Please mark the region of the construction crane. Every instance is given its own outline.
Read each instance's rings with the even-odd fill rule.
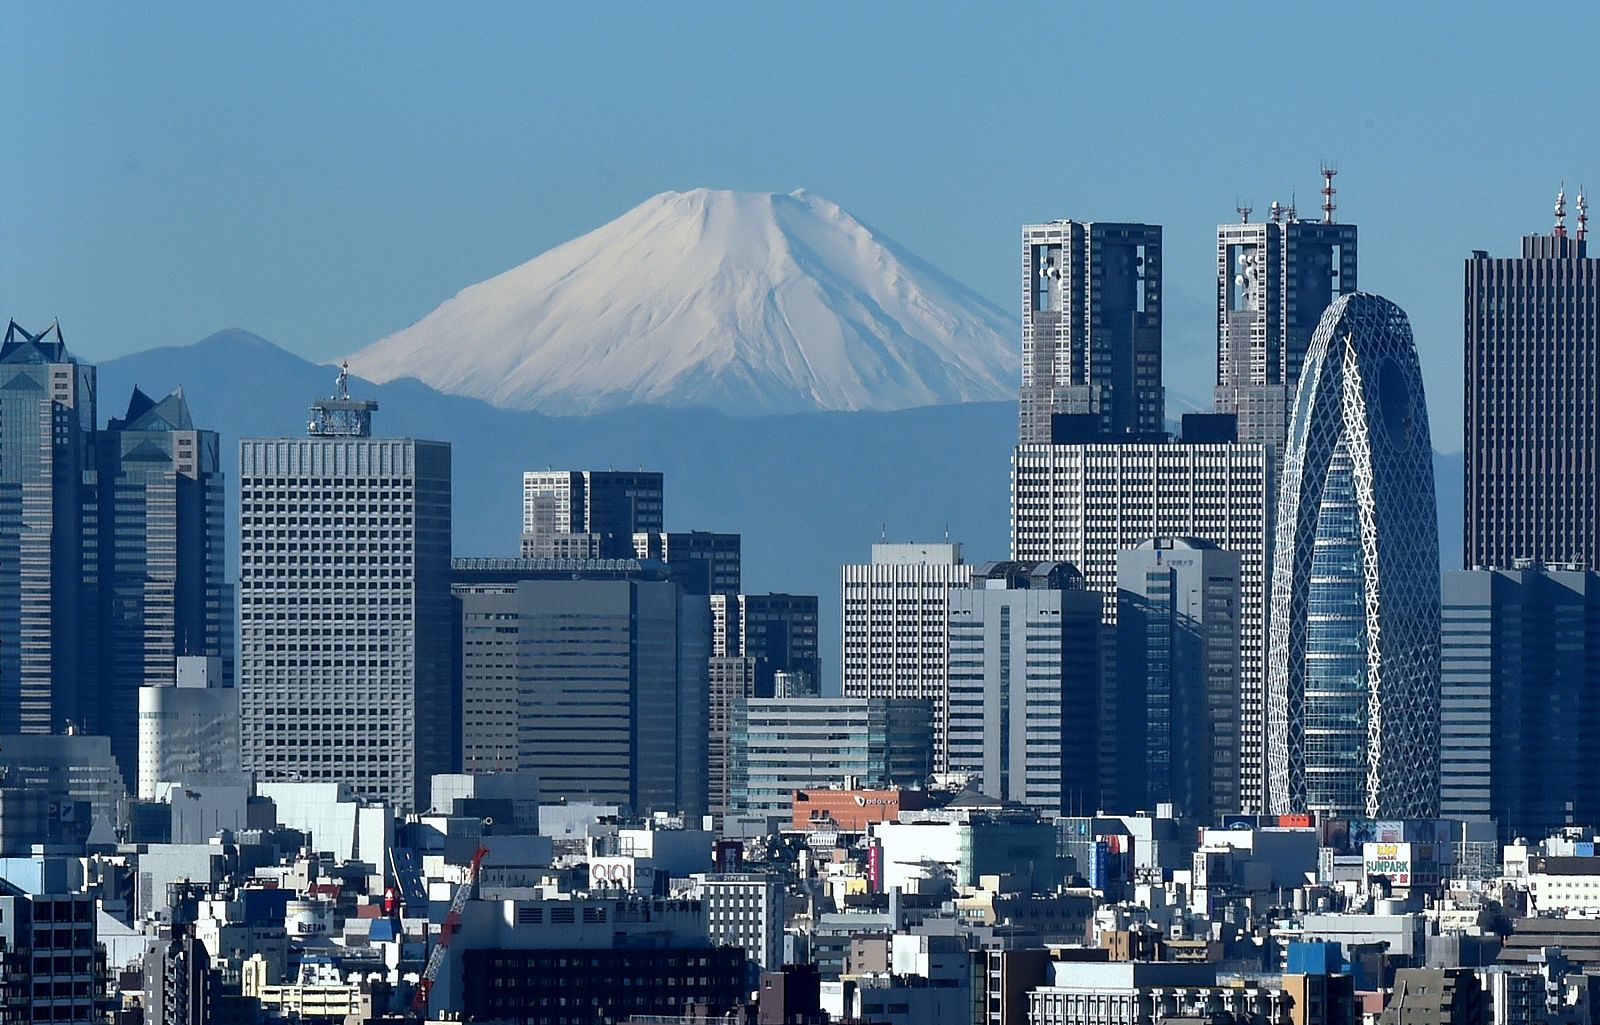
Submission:
[[[430,993],[445,958],[447,949],[459,927],[461,915],[476,883],[482,861],[489,851],[480,841],[471,860],[466,877],[456,890],[440,930],[440,934],[428,957],[414,996],[412,1006],[413,1012],[425,1017],[429,1008]]]

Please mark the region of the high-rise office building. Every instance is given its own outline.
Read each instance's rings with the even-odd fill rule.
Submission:
[[[11,321],[0,345],[0,731],[11,733],[60,733],[70,725],[81,731],[106,732],[100,724],[101,695],[95,670],[99,645],[95,634],[98,558],[92,473],[97,390],[95,367],[79,362],[66,348],[58,324],[34,335]]]
[[[67,352],[58,325],[34,335],[11,323],[0,346],[0,730],[28,733],[75,732],[109,737],[125,781],[136,777],[138,694],[142,684],[172,682],[180,655],[231,657],[231,593],[224,582],[223,496],[216,433],[195,428],[181,391],[157,402],[135,389],[127,414],[96,431],[96,371]]]
[[[371,436],[372,401],[351,399],[342,373],[335,397],[314,402],[308,437],[241,440],[239,672],[242,766],[264,780],[347,783],[356,793],[408,810],[426,805],[430,775],[454,770],[458,717],[453,682],[453,620],[450,590],[451,452],[448,443]]]
[[[1268,651],[1268,764],[1270,812],[1429,819],[1439,814],[1439,671],[1440,601],[1436,513],[1431,443],[1420,369],[1407,318],[1397,306],[1378,296],[1354,292],[1335,301],[1325,313],[1306,358],[1286,448],[1276,529]]]
[[[1168,802],[1181,813],[1206,823],[1240,809],[1239,747],[1242,614],[1240,555],[1199,539],[1155,538],[1117,554],[1117,660],[1121,764],[1117,776],[1122,792],[1115,807],[1150,809]]]
[[[1558,198],[1555,233],[1523,237],[1520,258],[1493,258],[1478,250],[1465,263],[1465,537],[1464,568],[1511,568],[1528,561],[1600,571],[1600,393],[1600,261],[1586,256],[1586,202],[1580,193],[1578,229],[1574,238],[1566,233],[1563,200]]]
[[[1441,669],[1441,814],[1451,818],[1496,820],[1504,837],[1542,837],[1562,828],[1600,821],[1600,772],[1586,743],[1600,732],[1600,572],[1535,568],[1512,570],[1472,570],[1446,573],[1443,582]]]
[[[970,585],[971,569],[963,563],[959,543],[881,543],[872,545],[870,564],[846,564],[842,570],[842,695],[848,698],[909,698],[929,701],[932,709],[935,771],[947,770],[943,745],[947,687],[947,660],[950,590]]]
[[[462,743],[467,771],[518,770],[536,775],[543,798],[615,804],[642,814],[657,811],[703,815],[707,805],[708,662],[711,650],[708,600],[685,592],[662,563],[636,560],[457,559],[453,565],[454,589],[461,619]]]
[[[1088,587],[1102,594],[1106,627],[1116,625],[1117,554],[1155,537],[1198,538],[1240,557],[1240,701],[1238,711],[1240,802],[1245,811],[1259,811],[1264,796],[1263,751],[1266,574],[1269,565],[1272,512],[1273,453],[1270,446],[1210,439],[1189,428],[1212,420],[1185,417],[1186,435],[1209,440],[1021,445],[1014,454],[1012,481],[1012,557],[1020,561],[1065,561],[1078,568]],[[1113,656],[1107,662],[1096,729],[1102,784],[1113,785],[1118,765],[1118,700]],[[1114,644],[1104,646],[1114,657]]]
[[[97,522],[102,536],[95,546],[100,556],[100,677],[106,732],[130,785],[137,775],[139,688],[169,686],[176,682],[180,657],[219,659],[217,687],[231,685],[234,660],[232,590],[225,581],[225,509],[218,434],[195,426],[181,389],[157,402],[135,388],[125,416],[111,419],[106,429],[96,433]]]
[[[948,710],[943,743],[949,772],[967,775],[981,792],[1004,801],[1030,805],[1050,815],[1100,807],[1093,739],[1083,727],[1096,705],[1100,673],[1101,597],[1085,588],[1075,568],[1061,563],[1026,564],[1005,562],[974,567],[971,587],[949,591]]]
[[[1022,311],[1023,341],[1019,436],[1023,444],[1050,442],[1053,416],[1061,413],[1084,418],[1096,433],[1107,436],[1160,432],[1163,428],[1161,281],[1161,227],[1153,225],[1062,220],[1022,227]]]
[[[660,472],[636,471],[548,471],[524,472],[523,503],[522,556],[533,558],[633,558],[635,533],[663,531],[663,476]]]
[[[632,537],[632,557],[664,562],[687,593],[701,595],[736,595],[741,589],[741,534],[699,531],[681,532],[652,531],[635,533]]]
[[[708,668],[709,707],[708,790],[712,814],[726,814],[729,798],[729,743],[734,702],[741,698],[799,696],[793,689],[816,695],[819,670],[817,641],[818,607],[817,596],[780,594],[747,595],[714,594],[710,596],[712,652]]]
[[[1332,221],[1331,195],[1323,221],[1300,220],[1296,210],[1272,203],[1267,221],[1250,222],[1248,208],[1241,208],[1242,222],[1218,226],[1217,277],[1217,343],[1216,410],[1237,415],[1239,440],[1281,446],[1286,439],[1289,414],[1305,355],[1323,311],[1337,296],[1357,290],[1357,227]],[[1331,169],[1324,169],[1328,184],[1331,190]]]

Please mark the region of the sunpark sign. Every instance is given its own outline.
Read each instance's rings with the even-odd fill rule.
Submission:
[[[1365,843],[1363,849],[1364,872],[1369,877],[1378,876],[1386,878],[1395,886],[1408,886],[1412,884],[1413,864],[1412,844],[1406,843]]]

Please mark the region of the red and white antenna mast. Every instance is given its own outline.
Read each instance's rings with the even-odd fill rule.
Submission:
[[[1333,184],[1333,180],[1338,170],[1327,162],[1322,162],[1320,173],[1324,179],[1324,184],[1321,191],[1323,197],[1322,208],[1323,213],[1322,224],[1334,224],[1333,213],[1336,208],[1334,197],[1337,191]]]
[[[1565,238],[1567,234],[1564,222],[1565,218],[1565,208],[1566,200],[1563,180],[1554,207],[1555,224],[1553,235],[1558,238]]]
[[[1587,210],[1587,202],[1583,186],[1581,184],[1576,198],[1577,220],[1576,240],[1581,242],[1585,240],[1586,236]]]

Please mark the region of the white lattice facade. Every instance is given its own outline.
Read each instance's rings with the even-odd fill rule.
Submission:
[[[1440,706],[1440,585],[1432,450],[1421,374],[1407,318],[1396,305],[1374,295],[1357,293],[1339,298],[1325,313],[1316,331],[1298,389],[1285,458],[1278,515],[1269,631],[1268,728],[1269,810],[1278,813],[1311,811],[1385,818],[1434,818],[1439,812]]]

